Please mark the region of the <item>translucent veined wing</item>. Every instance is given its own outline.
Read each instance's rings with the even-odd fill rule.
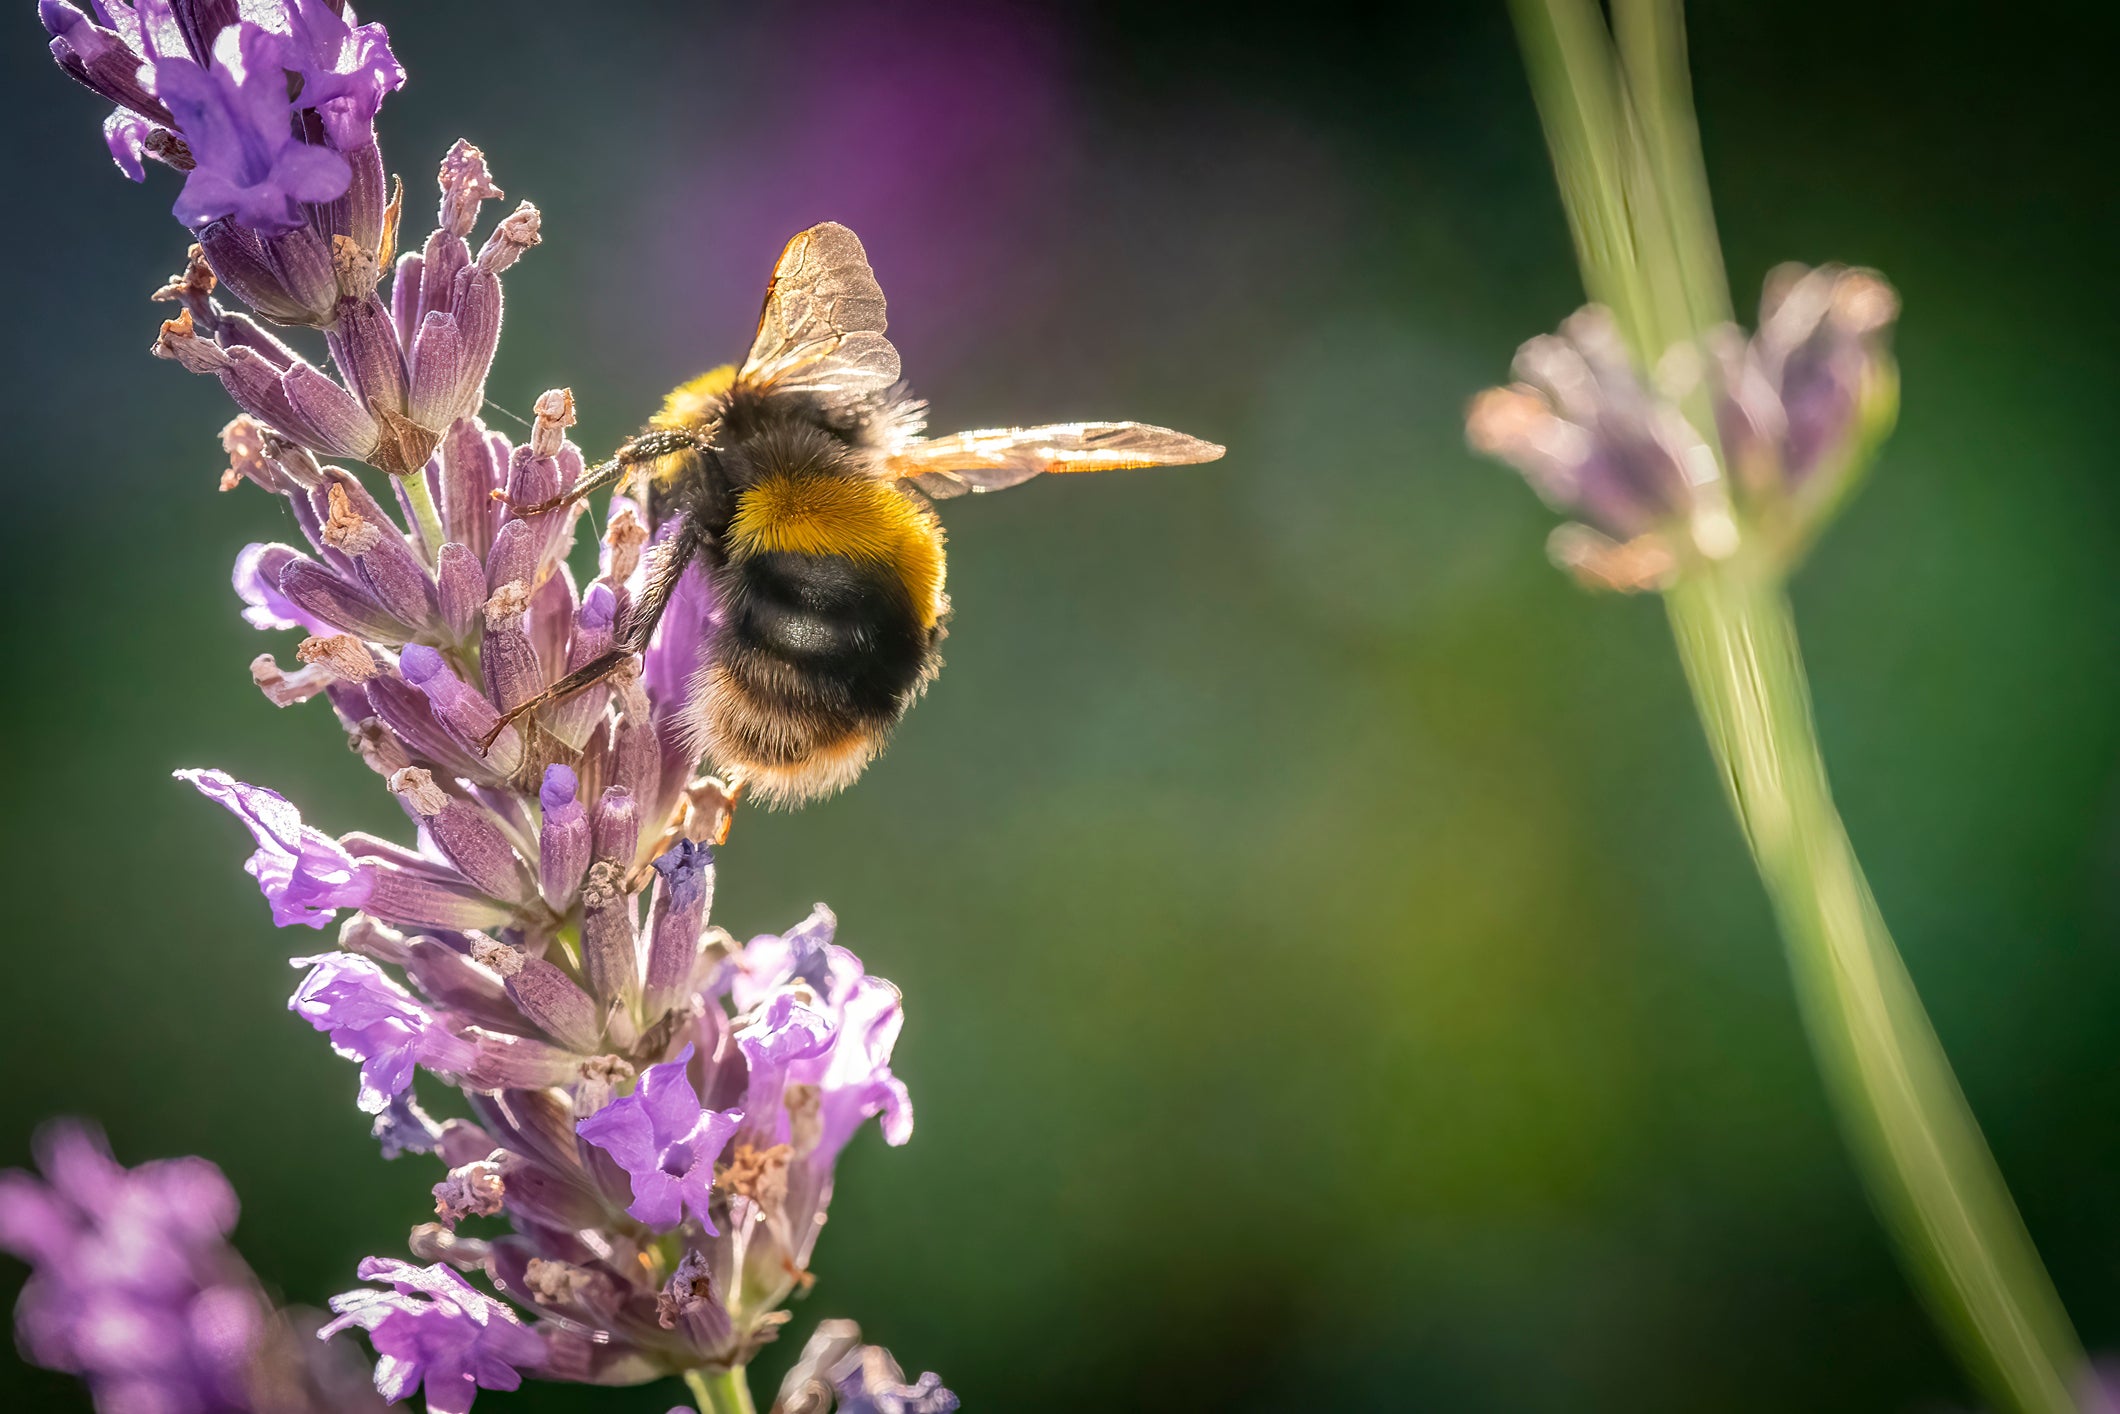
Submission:
[[[753,346],[739,372],[738,381],[753,387],[771,387],[842,396],[857,396],[885,389],[899,380],[899,354],[884,336],[887,305],[858,238],[846,226],[826,222],[799,233],[784,248],[769,284]]]
[[[942,498],[1009,487],[1044,473],[1070,473],[1207,462],[1223,456],[1225,447],[1165,428],[1133,422],[1059,424],[1029,428],[981,429],[933,439],[910,439],[883,462],[882,475],[910,480],[931,496]]]

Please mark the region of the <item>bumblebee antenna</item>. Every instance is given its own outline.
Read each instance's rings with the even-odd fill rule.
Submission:
[[[553,498],[532,504],[516,504],[503,490],[496,488],[489,494],[521,517],[538,515],[560,508],[619,483],[633,466],[685,450],[710,451],[709,444],[693,433],[679,429],[662,429],[642,434],[625,444],[608,460],[589,470],[573,487]]]

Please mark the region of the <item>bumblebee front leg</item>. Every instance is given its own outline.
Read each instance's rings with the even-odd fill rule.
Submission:
[[[542,514],[567,505],[620,483],[634,466],[685,450],[705,450],[704,444],[692,433],[675,429],[648,432],[627,442],[610,459],[587,471],[575,485],[552,499],[527,505],[514,504],[500,488],[490,492],[493,498],[508,505],[516,515],[524,517]]]
[[[662,550],[638,600],[632,607],[613,648],[502,715],[497,723],[478,743],[481,754],[488,752],[500,733],[517,720],[549,704],[602,681],[633,656],[645,651],[681,578],[699,554],[709,549],[709,539],[689,522]]]

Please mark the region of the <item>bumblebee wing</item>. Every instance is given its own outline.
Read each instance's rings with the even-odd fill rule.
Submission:
[[[903,444],[884,461],[881,475],[910,480],[931,496],[943,498],[1010,487],[1044,473],[1070,473],[1207,462],[1223,456],[1224,447],[1165,428],[1134,422],[1099,422],[969,431],[934,439],[914,439]]]
[[[857,236],[841,224],[823,223],[797,234],[783,250],[768,287],[754,343],[737,376],[745,385],[806,391],[838,397],[855,397],[885,389],[899,380],[899,353],[885,337],[886,302]]]

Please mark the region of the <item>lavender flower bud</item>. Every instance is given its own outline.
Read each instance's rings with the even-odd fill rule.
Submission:
[[[559,1042],[578,1052],[593,1052],[601,1043],[602,1028],[596,1003],[552,963],[525,955],[520,949],[482,937],[473,939],[472,958],[502,976],[508,993],[524,1015]]]
[[[617,600],[609,586],[599,581],[591,584],[576,613],[573,630],[569,640],[564,667],[569,672],[582,668],[607,652],[615,640]],[[548,730],[571,749],[580,749],[604,713],[609,691],[601,682],[577,693],[548,709],[545,723]]]
[[[632,864],[639,828],[639,816],[631,793],[618,786],[604,791],[593,816],[594,860],[583,883],[583,968],[594,994],[604,1003],[620,1000],[630,1003],[638,998],[637,925],[631,896],[625,892],[625,876]]]
[[[564,765],[555,764],[547,767],[539,793],[542,812],[540,885],[544,900],[556,912],[564,912],[587,870],[591,854],[590,827],[587,812],[577,799],[578,780],[574,772]]]
[[[463,640],[480,621],[487,594],[486,575],[476,552],[459,542],[452,541],[441,546],[436,571],[440,614],[444,626],[453,638]]]
[[[326,507],[328,514],[321,527],[326,545],[352,557],[361,578],[378,603],[402,622],[419,629],[434,626],[438,616],[437,591],[423,564],[388,517],[353,477],[336,468],[330,468]]]
[[[440,720],[426,692],[400,677],[380,676],[366,685],[369,707],[414,759],[413,764],[426,764],[444,775],[488,782],[504,779],[497,762],[481,761],[458,735]],[[422,645],[406,645],[408,651]],[[403,653],[399,665],[403,671]]]
[[[406,679],[426,694],[438,719],[465,745],[474,745],[499,722],[500,713],[491,702],[458,679],[446,666],[440,653],[424,645],[408,644],[400,657],[400,670]],[[500,732],[486,758],[502,772],[512,772],[521,764],[523,747],[519,733],[511,726]]]
[[[513,910],[466,883],[457,883],[425,873],[401,868],[380,867],[371,872],[371,893],[363,907],[377,918],[399,926],[466,931],[503,926],[513,920]]]
[[[422,821],[441,850],[471,882],[492,898],[513,903],[526,903],[534,896],[534,885],[528,871],[488,812],[442,790],[428,771],[413,766],[398,773],[390,782],[391,788]]]
[[[504,710],[512,709],[531,699],[544,686],[544,677],[535,652],[523,627],[530,597],[522,580],[503,583],[488,599],[483,610],[485,626],[480,655],[488,696]]]
[[[1897,373],[1886,343],[1899,308],[1896,293],[1874,272],[1827,265],[1814,270],[1788,264],[1770,272],[1762,299],[1759,331],[1748,341],[1734,327],[1716,331],[1711,337],[1717,424],[1726,457],[1747,497],[1747,508],[1781,539],[1791,558],[1846,496],[1897,415]]]
[[[439,446],[440,488],[438,499],[448,537],[469,547],[482,564],[492,544],[500,512],[490,493],[500,485],[500,471],[511,454],[504,439],[495,436],[473,417],[456,422]]]
[[[714,873],[710,850],[689,840],[683,840],[652,863],[658,877],[653,896],[645,971],[643,1012],[652,1022],[689,996],[702,949],[702,931],[713,893]]]
[[[335,278],[316,278],[331,275],[331,263],[314,232],[305,229],[271,238],[275,244],[305,242],[318,248],[319,259],[306,259],[293,248],[270,250],[265,237],[225,218],[203,227],[196,236],[203,258],[220,283],[260,316],[282,325],[326,325],[335,317],[339,289]]]

